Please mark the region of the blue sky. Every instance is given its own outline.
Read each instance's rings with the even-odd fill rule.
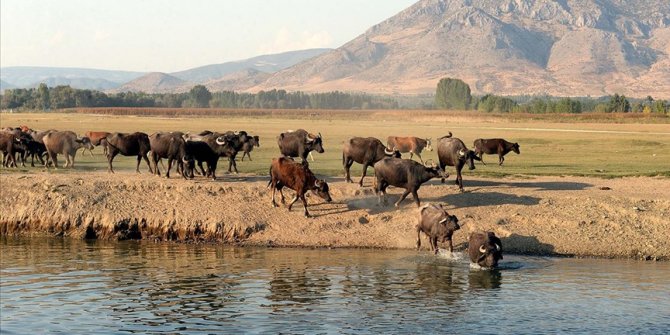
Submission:
[[[338,47],[362,33],[368,28],[410,6],[415,0],[340,0],[334,1],[312,0],[56,0],[1,0],[0,5],[0,66],[33,66],[78,67],[119,70],[172,72],[199,66],[247,58],[263,54],[318,47]]]

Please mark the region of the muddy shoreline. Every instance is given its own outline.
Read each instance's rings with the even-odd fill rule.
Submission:
[[[167,179],[125,172],[110,175],[105,172],[67,173],[36,172],[28,174],[0,173],[0,236],[44,235],[112,240],[141,239],[158,241],[199,242],[262,246],[409,249],[415,248],[417,208],[407,199],[399,209],[378,206],[368,177],[364,188],[345,183],[342,178],[329,178],[333,203],[325,203],[315,197],[308,198],[310,212],[315,218],[303,218],[300,205],[288,212],[286,208],[271,208],[267,177],[251,175],[226,175],[218,181]],[[573,177],[520,177],[516,178],[472,178],[465,180],[466,193],[459,193],[455,184],[432,181],[418,191],[423,203],[440,202],[464,225],[454,236],[455,250],[463,250],[469,233],[476,230],[491,230],[501,237],[506,253],[514,254],[659,260],[670,261],[670,180],[666,178],[640,177],[615,179]],[[401,189],[389,188],[390,203],[401,194]],[[428,244],[422,235],[424,251]]]

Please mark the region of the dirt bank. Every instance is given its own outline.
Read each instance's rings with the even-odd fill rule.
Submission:
[[[55,174],[41,172],[24,175],[3,173],[0,177],[0,235],[49,234],[79,238],[121,239],[138,238],[161,240],[196,241],[200,240],[264,245],[397,248],[413,248],[416,240],[415,226],[418,209],[407,199],[399,209],[379,206],[371,187],[372,178],[366,179],[366,187],[343,183],[341,178],[330,179],[333,203],[326,204],[314,196],[308,198],[312,219],[303,218],[300,203],[289,213],[285,208],[271,209],[267,177],[227,175],[215,182],[202,179],[191,181],[158,178],[147,174],[88,172],[78,175],[73,173]],[[456,186],[435,181],[423,186],[419,192],[423,202],[441,202],[460,219],[463,229],[455,234],[455,246],[461,250],[469,232],[476,230],[492,230],[502,238],[506,252],[543,255],[565,255],[670,260],[670,180],[663,178],[643,178],[605,179],[570,177],[536,177],[538,178],[472,179],[465,180],[466,193],[459,193]],[[390,189],[390,201],[396,200],[402,190]]]

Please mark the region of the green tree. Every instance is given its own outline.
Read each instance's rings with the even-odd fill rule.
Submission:
[[[196,85],[190,90],[189,95],[190,101],[192,107],[200,108],[204,108],[209,107],[209,101],[211,100],[212,96],[211,92],[203,85]]]
[[[461,109],[465,110],[469,108],[472,100],[471,91],[469,85],[459,79],[451,78],[442,78],[438,83],[436,91],[435,102],[436,107],[440,109]]]
[[[50,107],[50,98],[49,89],[45,83],[40,83],[37,89],[38,108],[39,108],[43,110],[48,110]]]
[[[620,95],[616,94],[615,95],[610,97],[610,100],[608,106],[608,112],[612,112],[625,113],[630,112],[631,108],[629,101],[628,101],[624,95]]]

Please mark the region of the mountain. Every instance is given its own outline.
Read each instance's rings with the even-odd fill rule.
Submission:
[[[0,78],[4,81],[12,83],[15,87],[20,87],[24,88],[37,86],[39,83],[44,82],[51,87],[49,83],[69,85],[73,87],[83,89],[105,89],[114,86],[120,86],[121,84],[142,76],[144,73],[138,72],[106,70],[79,68],[41,67],[16,66],[14,67],[4,67],[0,69]]]
[[[253,69],[259,71],[267,73],[272,73],[294,65],[302,61],[322,54],[333,49],[319,48],[285,52],[276,54],[264,55],[242,60],[204,66],[182,71],[170,73],[170,75],[174,76],[183,80],[199,83],[203,83],[212,80],[221,78],[229,74],[249,69]]]
[[[186,92],[192,88],[195,84],[189,82],[165,73],[157,72],[152,72],[131,81],[119,87],[108,91],[109,93],[130,92],[159,93],[179,93]]]
[[[267,80],[271,74],[251,68],[248,68],[243,70],[232,73],[222,77],[222,78],[205,83],[205,85],[210,91],[215,92],[236,90],[243,90],[260,84]]]
[[[4,92],[4,90],[9,89],[17,88],[15,86],[3,80],[0,80],[0,92]]]
[[[53,87],[62,85],[80,89],[87,89],[103,91],[115,88],[120,86],[119,83],[100,78],[73,77],[75,78],[62,77],[49,77],[44,79],[29,86],[30,87],[38,87],[40,83],[45,83],[49,87]]]
[[[477,94],[492,93],[505,95],[544,94],[567,96],[596,96],[618,93],[639,97],[670,97],[670,1],[664,0],[445,0],[421,0],[398,14],[370,28],[366,32],[340,47],[276,73],[265,82],[248,90],[253,91],[281,88],[289,90],[318,91],[340,90],[398,94],[434,92],[437,82],[442,77],[462,78]]]

